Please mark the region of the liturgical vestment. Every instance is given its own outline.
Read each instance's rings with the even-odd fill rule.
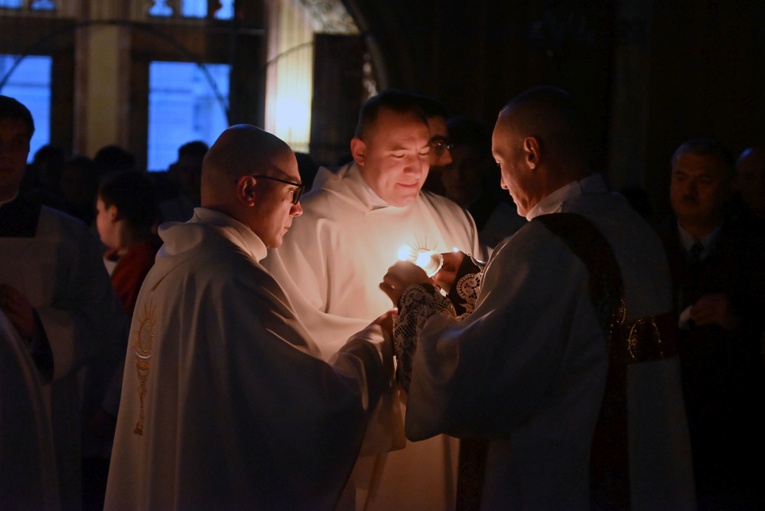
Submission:
[[[17,199],[0,207],[0,281],[16,288],[25,296],[35,310],[49,342],[53,357],[53,381],[43,387],[43,397],[50,412],[62,510],[77,510],[81,509],[80,468],[81,426],[77,371],[102,356],[113,356],[124,347],[126,320],[103,264],[98,240],[82,222],[58,211]]]
[[[474,313],[460,322],[441,313],[423,314],[413,366],[406,421],[407,437],[417,439],[440,433],[489,440],[481,510],[516,509],[590,511],[589,461],[590,447],[603,396],[609,362],[605,336],[591,299],[589,270],[558,235],[553,233],[540,221],[532,221],[496,248],[485,270]],[[671,511],[695,509],[689,438],[680,385],[679,364],[676,356],[627,365],[627,428],[629,436],[630,510]],[[657,236],[620,195],[610,194],[598,175],[565,186],[544,199],[526,216],[530,220],[540,214],[576,213],[588,219],[604,235],[615,256],[624,284],[627,325],[634,319],[655,317],[671,310],[672,302],[667,261]]]
[[[481,259],[485,257],[473,220],[467,212],[448,198],[422,191],[413,203],[404,207],[388,206],[365,182],[358,167],[352,162],[335,172],[324,168],[320,169],[311,192],[302,199],[303,215],[295,219],[280,248],[271,251],[264,263],[284,287],[298,315],[315,338],[325,358],[330,357],[350,334],[392,307],[391,301],[378,287],[389,267],[401,259],[413,260],[418,250],[441,252],[457,249]],[[406,443],[406,448],[379,457],[369,456],[361,460],[354,473],[353,482],[357,492],[357,509],[412,511],[453,509],[456,484],[458,441],[445,435],[422,442]],[[403,407],[398,397],[391,394],[381,407],[374,431],[380,436],[368,440],[379,452],[404,446],[402,418]],[[399,392],[395,385],[391,385],[391,393]]]
[[[162,224],[159,232],[164,244],[142,286],[135,308],[125,366],[121,403],[106,495],[106,510],[334,510],[359,450],[369,410],[375,404],[386,378],[379,345],[383,334],[379,326],[372,325],[345,344],[330,364],[320,359],[315,345],[289,305],[280,286],[258,262],[266,255],[266,246],[249,228],[225,214],[198,207],[190,222]]]
[[[0,308],[0,432],[0,509],[21,509],[33,511],[56,511],[60,509],[52,439],[49,416],[44,403],[40,375],[29,353],[27,343],[19,335],[4,312]]]

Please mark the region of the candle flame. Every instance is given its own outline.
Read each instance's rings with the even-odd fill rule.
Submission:
[[[419,252],[414,262],[418,266],[424,269],[431,263],[432,256],[433,252]]]
[[[402,261],[407,261],[412,262],[424,270],[430,278],[438,272],[443,264],[443,258],[441,254],[432,250],[425,248],[413,248],[408,245],[404,245],[398,249],[398,259]]]

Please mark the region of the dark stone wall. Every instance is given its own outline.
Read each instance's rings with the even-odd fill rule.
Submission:
[[[756,143],[765,143],[765,2],[754,0],[731,2],[708,0],[655,3],[652,34],[654,42],[651,53],[648,129],[649,139],[647,172],[655,178],[654,186],[667,192],[657,198],[657,207],[669,212],[668,193],[671,154],[681,143],[696,136],[713,136],[719,139],[735,154]]]
[[[353,13],[361,12],[362,23],[370,38],[381,50],[383,72],[380,85],[411,90],[437,97],[451,107],[453,113],[475,117],[492,126],[501,107],[515,95],[532,86],[545,83],[566,88],[584,102],[591,137],[602,156],[607,152],[605,133],[608,119],[613,30],[613,12],[610,0],[597,0],[585,3],[568,1],[548,2],[495,1],[471,2],[448,0],[438,2],[391,0],[383,2],[359,1],[349,8]]]

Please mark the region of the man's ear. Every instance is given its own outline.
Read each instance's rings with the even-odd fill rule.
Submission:
[[[526,158],[526,162],[528,166],[532,170],[536,168],[539,163],[540,153],[540,148],[538,139],[535,137],[526,137],[523,142],[523,147],[525,152]]]
[[[353,137],[350,143],[352,157],[357,164],[358,165],[363,167],[365,163],[366,144],[363,140],[357,137]]]
[[[114,223],[122,219],[123,217],[120,213],[116,205],[110,205],[107,209],[108,217],[110,221],[110,222]]]
[[[248,206],[252,206],[255,202],[255,189],[256,179],[252,176],[241,176],[237,182],[235,192],[238,200],[242,203]]]

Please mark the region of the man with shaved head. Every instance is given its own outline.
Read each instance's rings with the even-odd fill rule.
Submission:
[[[669,274],[659,238],[621,196],[609,193],[602,177],[592,173],[580,134],[583,130],[568,93],[554,87],[538,87],[521,94],[501,110],[493,132],[492,151],[501,171],[501,187],[509,191],[527,225],[498,245],[481,275],[465,275],[455,285],[470,284],[470,278],[482,280],[472,314],[455,317],[454,308],[436,288],[445,281],[438,274],[430,281],[420,269],[404,261],[394,265],[380,286],[400,308],[394,339],[400,366],[411,367],[406,425],[406,436],[414,441],[441,433],[485,441],[485,457],[475,456],[477,496],[472,505],[484,510],[524,509],[545,510],[691,510],[694,500],[688,437],[669,313],[672,308]],[[446,261],[445,271],[457,264]]]
[[[735,192],[735,199],[740,210],[737,219],[742,226],[753,234],[761,237],[765,236],[765,146],[754,146],[746,149],[740,154],[736,162],[736,173],[733,185]]]
[[[205,156],[201,179],[201,205],[188,222],[163,224],[158,231],[164,243],[137,299],[126,358],[122,398],[109,476],[105,510],[170,510],[335,509],[361,445],[365,424],[387,378],[381,347],[384,316],[351,338],[329,364],[319,359],[319,350],[297,317],[281,287],[260,263],[269,248],[278,248],[294,217],[303,212],[299,200],[303,190],[294,153],[282,140],[251,125],[235,125],[224,131]]]

